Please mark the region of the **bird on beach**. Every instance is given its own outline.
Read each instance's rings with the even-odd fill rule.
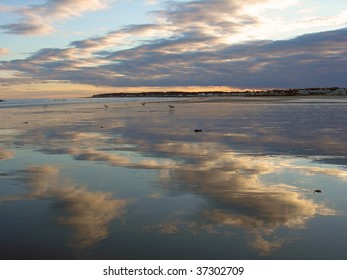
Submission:
[[[172,109],[176,107],[172,105],[168,105],[169,108]]]
[[[104,107],[107,108],[108,108],[108,105],[104,104]]]

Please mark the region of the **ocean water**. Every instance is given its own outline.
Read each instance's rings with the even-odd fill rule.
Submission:
[[[319,101],[301,102],[246,100],[232,99],[221,102],[207,99],[125,99],[13,101],[0,103],[0,259],[276,259],[347,259],[347,202],[347,103]]]

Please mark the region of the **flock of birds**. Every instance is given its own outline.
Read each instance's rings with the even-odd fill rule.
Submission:
[[[168,105],[169,108],[172,109],[176,108],[176,107],[172,105]],[[110,107],[108,105],[104,104],[104,107],[106,108]],[[141,104],[144,106],[147,104],[144,102]]]

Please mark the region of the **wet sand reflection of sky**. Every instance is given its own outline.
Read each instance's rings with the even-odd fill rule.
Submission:
[[[114,102],[105,109],[102,103],[14,109],[2,109],[1,115],[8,120],[2,126],[0,156],[2,166],[1,175],[0,209],[13,203],[28,200],[49,202],[46,212],[53,216],[53,222],[72,232],[65,243],[83,258],[83,251],[88,250],[88,258],[122,258],[115,250],[102,247],[118,238],[133,250],[124,258],[149,257],[143,252],[136,252],[134,238],[142,241],[141,246],[150,241],[148,237],[166,236],[165,242],[169,245],[196,237],[196,241],[210,239],[211,243],[202,245],[202,257],[219,258],[235,258],[239,254],[226,252],[213,254],[213,244],[216,239],[231,247],[242,240],[245,256],[251,258],[273,257],[291,258],[290,247],[307,239],[312,221],[327,221],[318,217],[345,217],[342,196],[347,178],[346,161],[346,135],[345,119],[341,119],[347,109],[342,105],[265,104],[201,103],[177,102],[174,109],[169,109],[166,102],[148,103],[144,106],[137,102],[125,104]],[[197,256],[177,251],[178,259]],[[322,188],[322,195],[313,194],[314,188]],[[157,257],[163,244],[158,240]],[[170,253],[162,252],[162,258],[170,258]],[[335,258],[345,257],[337,251]],[[246,241],[240,233],[246,233]],[[198,134],[194,129],[202,129]],[[331,117],[332,112],[338,117]],[[133,236],[127,240],[126,235]]]

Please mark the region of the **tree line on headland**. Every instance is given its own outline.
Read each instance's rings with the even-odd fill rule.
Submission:
[[[146,92],[124,93],[126,92],[110,93],[96,94],[91,97],[94,98],[98,98],[121,97],[193,97],[216,96],[232,97],[235,96],[264,96],[262,97],[271,96],[340,96],[347,95],[347,88],[330,87],[328,88],[310,88],[288,89],[281,89],[259,90],[233,91],[200,91],[196,92],[174,91],[154,91]]]

